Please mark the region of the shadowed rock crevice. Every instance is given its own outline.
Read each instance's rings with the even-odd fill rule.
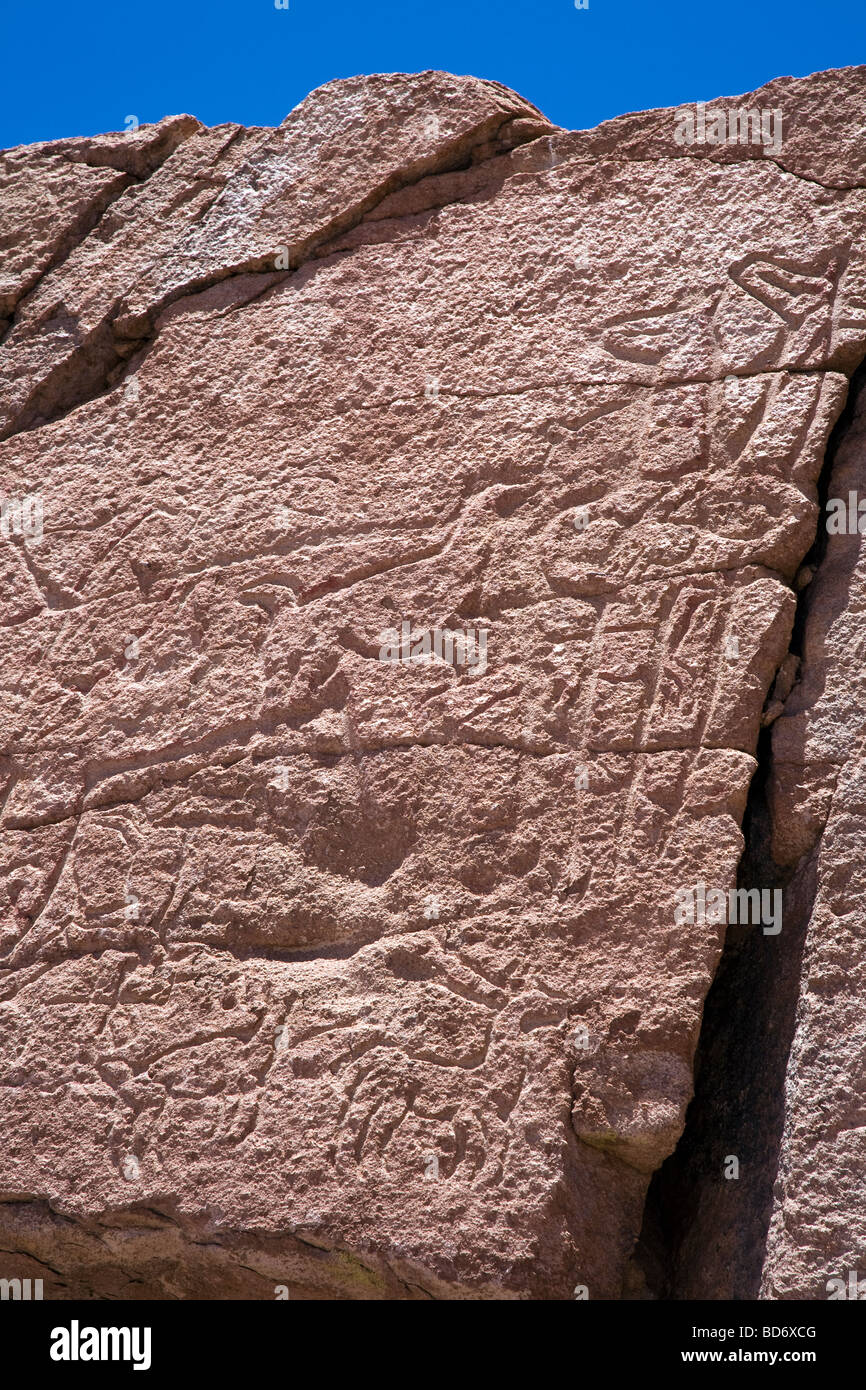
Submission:
[[[32,247],[33,269],[19,276],[10,290],[0,290],[0,347],[15,328],[21,306],[51,274],[64,265],[78,248],[98,229],[106,213],[129,188],[146,183],[185,141],[202,128],[197,120],[189,116],[169,117],[152,127],[144,126],[133,135],[106,136],[76,141],[62,141],[34,147],[35,163],[41,155],[47,167],[56,176],[61,163],[68,165],[70,178],[74,178],[74,166],[81,165],[93,170],[115,170],[119,177],[109,178],[88,192],[86,184],[80,194],[80,207],[71,209],[65,226],[61,210],[54,211],[55,222],[49,235],[54,246]],[[11,186],[2,191],[11,204],[6,215],[11,225],[0,232],[0,248],[6,253],[20,229],[14,208],[16,161],[0,152],[0,180],[5,175]]]
[[[124,312],[124,299],[120,295],[90,332],[75,332],[80,339],[72,353],[59,359],[30,393],[25,406],[0,428],[0,440],[50,424],[111,390],[132,362],[137,370],[158,335],[158,319],[170,306],[232,280],[264,277],[261,285],[240,293],[237,305],[253,301],[319,255],[328,254],[328,245],[371,216],[379,205],[433,177],[457,173],[495,161],[501,155],[537,139],[541,131],[551,128],[540,115],[534,120],[529,107],[523,117],[502,113],[481,123],[470,135],[445,142],[435,155],[418,160],[417,165],[392,172],[361,201],[330,217],[312,234],[292,245],[291,208],[287,208],[283,233],[289,245],[272,247],[264,254],[250,256],[180,280],[132,314]],[[129,175],[123,183],[99,201],[34,283],[28,286],[22,300],[50,276],[99,225],[104,213],[133,184],[143,182],[150,169],[139,178]],[[211,209],[209,205],[191,225],[200,226]],[[165,159],[173,152],[164,139],[159,145]],[[3,339],[15,332],[16,318],[10,320]],[[286,263],[279,267],[281,249]]]
[[[783,926],[779,936],[764,935],[760,926],[729,925],[720,965],[706,1001],[695,1065],[695,1092],[677,1148],[652,1178],[634,1261],[645,1279],[645,1296],[666,1299],[756,1299],[759,1295],[785,1119],[785,1084],[799,1001],[804,950],[816,895],[820,838],[793,869],[776,863],[771,847],[776,826],[768,792],[774,773],[772,728],[763,728],[758,742],[758,766],[751,784],[743,825],[745,847],[738,873],[738,887],[783,890]],[[835,494],[833,479],[837,457],[866,398],[866,367],[864,363],[853,376],[844,410],[832,434],[818,485],[819,517],[815,541],[803,564],[790,654],[798,663],[798,680],[802,682],[805,632],[811,606],[814,578],[827,554],[826,501]]]

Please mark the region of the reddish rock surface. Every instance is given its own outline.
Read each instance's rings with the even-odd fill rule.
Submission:
[[[812,1297],[827,1260],[847,1259],[862,1137],[854,1053],[841,1058],[819,1161],[807,1119],[831,1064],[812,1039],[857,1029],[857,926],[839,895],[859,891],[844,854],[858,812],[855,618],[837,675],[809,686],[789,656],[803,562],[821,524],[818,488],[828,441],[866,347],[866,144],[839,135],[839,111],[862,120],[866,68],[775,83],[736,104],[778,107],[785,129],[783,152],[677,145],[672,111],[624,117],[593,132],[559,132],[518,96],[492,83],[434,73],[349,79],[317,90],[275,130],[206,129],[184,115],[134,133],[16,149],[0,156],[3,342],[0,346],[0,490],[9,510],[2,542],[2,930],[0,934],[0,1245],[54,1297],[271,1297],[279,1284],[294,1298],[614,1298],[652,1295],[653,1275],[632,1261],[650,1180],[683,1133],[705,998],[720,962],[726,925],[677,920],[678,893],[697,884],[735,886],[760,729],[773,720],[780,859],[796,875],[827,821],[800,1022],[789,1075],[784,1166],[766,1276],[768,1297]],[[472,636],[474,664],[428,650],[422,637],[441,629]],[[830,573],[806,640],[822,646],[840,596]],[[409,624],[415,658],[380,660]],[[834,744],[839,700],[854,732]],[[828,982],[847,993],[842,1024]]]
[[[860,532],[826,535],[821,560],[809,589],[801,663],[802,677],[773,730],[773,777],[771,788],[775,858],[796,870],[789,892],[791,911],[801,916],[805,930],[793,1041],[785,1091],[785,1119],[762,1291],[767,1298],[802,1299],[832,1296],[852,1296],[851,1274],[866,1297],[866,1041],[863,1000],[866,993],[866,797],[864,793],[864,617],[866,613],[866,569]],[[866,393],[861,376],[851,420],[840,444],[828,482],[829,497],[843,500],[848,511],[851,494],[866,500]]]

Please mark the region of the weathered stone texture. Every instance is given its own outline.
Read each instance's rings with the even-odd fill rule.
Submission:
[[[829,1279],[839,1279],[850,1297],[850,1274],[866,1277],[866,1040],[863,1003],[866,992],[866,854],[866,769],[864,765],[864,619],[866,615],[866,573],[860,532],[827,535],[826,548],[811,585],[801,661],[802,677],[773,730],[773,778],[770,786],[775,858],[797,868],[790,889],[791,908],[807,923],[796,1018],[785,1097],[785,1123],[763,1283],[764,1297],[805,1299],[827,1297]],[[829,494],[850,506],[850,497],[866,499],[866,392],[860,386],[853,418],[840,445],[829,481]]]

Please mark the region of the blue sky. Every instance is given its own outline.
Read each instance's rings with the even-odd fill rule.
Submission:
[[[492,78],[518,90],[561,126],[586,127],[622,112],[745,92],[775,76],[866,62],[866,3],[862,0],[656,0],[589,0],[589,9],[577,11],[573,0],[332,0],[289,0],[289,9],[277,9],[271,0],[0,0],[0,51],[4,60],[0,89],[0,146],[124,128],[129,114],[144,122],[185,110],[209,125],[228,121],[274,125],[313,88],[332,78],[367,72],[440,68]]]

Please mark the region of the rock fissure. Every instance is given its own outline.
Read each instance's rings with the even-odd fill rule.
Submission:
[[[832,789],[820,826],[794,866],[777,863],[772,849],[779,811],[769,802],[775,764],[772,726],[762,728],[743,824],[744,848],[737,875],[738,889],[780,889],[784,895],[784,929],[777,939],[766,937],[759,926],[729,925],[717,973],[708,993],[695,1062],[695,1090],[676,1149],[652,1178],[635,1258],[638,1274],[627,1287],[644,1296],[666,1299],[756,1299],[760,1294],[786,1115],[785,1082],[794,1037],[807,932],[812,921],[818,888],[817,857],[832,804]],[[809,580],[799,592],[788,657],[797,662],[797,677],[784,700],[794,699],[807,678],[805,643],[814,584],[819,580],[828,553],[827,500],[839,492],[837,462],[866,403],[866,361],[852,376],[845,407],[830,439],[817,487],[818,522],[814,543],[801,564]]]
[[[81,164],[93,169],[114,169],[121,178],[108,181],[100,191],[85,199],[85,208],[80,212],[73,211],[68,225],[61,225],[55,249],[46,248],[43,261],[38,270],[22,278],[10,295],[0,298],[0,329],[3,319],[9,320],[0,334],[0,347],[15,327],[20,306],[54,272],[60,268],[98,229],[105,215],[130,187],[143,185],[200,126],[198,122],[188,117],[177,117],[162,123],[151,132],[144,130],[144,141],[135,142],[121,135],[115,147],[107,146],[101,159],[98,154],[88,161],[85,150],[77,159],[60,148],[55,155],[69,165],[71,171]],[[14,170],[0,153],[0,173],[11,174]]]
[[[34,389],[23,410],[5,425],[0,422],[0,440],[54,423],[113,388],[129,372],[139,370],[157,337],[159,317],[180,301],[203,294],[228,282],[263,275],[269,282],[231,306],[237,308],[256,301],[271,288],[280,285],[320,254],[320,247],[351,230],[387,198],[430,176],[429,167],[422,171],[405,177],[393,174],[356,207],[333,218],[295,250],[275,246],[266,253],[192,277],[150,302],[133,316],[135,323],[144,323],[143,331],[131,331],[118,301],[74,353]],[[441,151],[439,173],[455,172],[471,167],[479,156],[481,165],[497,157],[491,147],[501,141],[508,150],[534,135],[517,131],[512,144],[505,134],[516,123],[510,114],[487,130],[480,130],[478,143],[457,142]],[[73,250],[98,228],[104,212],[137,180],[129,179],[95,215],[91,225],[82,228],[76,240],[55,263],[62,266]],[[220,199],[220,191],[188,222],[188,232],[202,225]],[[147,280],[151,267],[130,288],[133,295]],[[56,265],[50,263],[39,278],[44,282]],[[284,270],[275,269],[284,250],[287,262]],[[13,319],[6,333],[11,334],[16,326]],[[36,281],[26,293],[39,287]]]

